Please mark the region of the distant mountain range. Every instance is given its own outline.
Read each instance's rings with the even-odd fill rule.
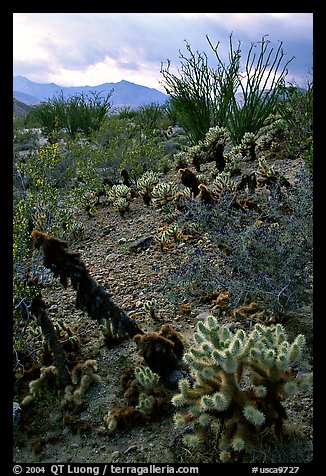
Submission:
[[[30,112],[33,108],[33,106],[29,105],[28,105],[24,102],[22,102],[15,98],[13,98],[13,114],[16,116],[24,116]]]
[[[60,86],[54,83],[37,83],[29,80],[22,76],[13,76],[13,97],[22,102],[29,105],[35,105],[52,98],[62,93],[64,98],[82,93],[89,95],[94,92],[100,94],[101,97],[106,97],[113,88],[113,92],[109,100],[112,105],[117,106],[126,105],[136,107],[147,105],[151,103],[157,103],[162,104],[168,99],[167,95],[153,88],[146,87],[123,80],[116,83],[105,83],[94,86],[69,86],[71,87]]]

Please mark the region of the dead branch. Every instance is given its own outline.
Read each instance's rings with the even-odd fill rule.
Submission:
[[[101,326],[105,321],[109,322],[112,338],[120,338],[127,334],[131,337],[144,333],[134,321],[121,309],[113,302],[103,286],[99,285],[90,275],[85,265],[80,258],[80,254],[68,251],[68,242],[53,237],[37,230],[33,230],[31,234],[35,248],[42,248],[44,256],[43,265],[52,271],[56,277],[59,277],[60,282],[66,289],[69,279],[72,286],[77,293],[75,304],[76,308],[87,312],[91,319],[96,319]]]

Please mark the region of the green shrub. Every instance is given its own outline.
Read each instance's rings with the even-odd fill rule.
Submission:
[[[169,109],[175,116],[177,121],[186,132],[192,144],[198,143],[198,141],[203,139],[207,131],[214,123],[214,119],[216,107],[214,100],[217,95],[216,85],[213,81],[208,65],[208,59],[206,53],[193,52],[189,44],[185,42],[189,55],[188,59],[179,51],[179,56],[181,60],[181,77],[178,77],[169,70],[171,65],[169,59],[166,67],[161,66],[161,73],[164,79],[163,85],[170,96]]]
[[[278,110],[286,124],[286,135],[288,154],[294,158],[301,157],[305,160],[308,170],[312,171],[313,160],[313,82],[308,82],[306,88],[301,88],[291,83],[283,88],[283,93],[277,105]]]
[[[153,131],[158,130],[162,127],[166,127],[170,124],[167,120],[166,113],[164,107],[158,103],[151,103],[140,107],[138,111],[139,123],[145,130],[155,132]]]
[[[93,138],[95,143],[104,144],[108,163],[111,163],[110,167],[120,171],[125,168],[131,177],[136,182],[146,172],[150,170],[157,172],[160,170],[161,166],[160,162],[163,156],[163,146],[162,142],[158,142],[155,132],[143,126],[137,114],[131,119],[125,117],[125,114],[111,114],[102,125],[99,131],[94,134]]]
[[[112,90],[104,99],[100,97],[100,93],[92,92],[90,96],[83,93],[65,99],[62,92],[58,96],[41,103],[35,110],[34,114],[37,119],[41,122],[44,134],[46,134],[51,142],[56,141],[60,130],[65,129],[68,133],[70,137],[74,138],[78,132],[82,132],[87,136],[93,131],[99,129],[101,124],[110,110],[111,106],[109,99],[113,92]]]
[[[209,67],[206,53],[193,52],[187,42],[186,47],[189,54],[188,59],[180,52],[181,65],[180,78],[171,72],[169,60],[166,67],[161,66],[161,73],[164,78],[163,86],[171,97],[171,105],[175,109],[177,119],[188,134],[191,141],[194,145],[203,139],[209,128],[213,126],[227,127],[234,144],[239,144],[245,132],[257,133],[265,120],[274,110],[287,74],[287,66],[292,59],[286,62],[282,68],[281,64],[284,57],[282,41],[275,53],[265,36],[261,39],[258,57],[254,51],[257,45],[253,42],[246,57],[244,72],[240,71],[241,49],[241,42],[234,48],[232,42],[232,35],[230,35],[229,46],[229,63],[227,67],[223,62],[218,51],[220,43],[214,46],[207,36],[209,44],[214,53],[217,65],[216,69]],[[243,97],[241,103],[236,99],[239,91]]]
[[[200,233],[214,245],[214,250],[206,251],[204,245],[199,245],[188,255],[180,257],[179,267],[175,264],[174,270],[167,276],[163,291],[177,304],[189,299],[196,301],[215,289],[220,291],[228,289],[230,306],[235,307],[246,302],[259,301],[266,308],[282,319],[289,310],[296,309],[308,297],[306,293],[311,277],[313,241],[312,236],[312,177],[303,170],[298,177],[296,183],[289,190],[279,193],[277,185],[268,195],[257,192],[249,197],[257,204],[257,208],[252,210],[237,209],[234,205],[234,194],[228,190],[224,190],[217,206],[209,207],[191,200],[185,208],[177,217],[180,229],[190,222],[198,224]],[[248,199],[247,193],[243,192],[238,198]]]

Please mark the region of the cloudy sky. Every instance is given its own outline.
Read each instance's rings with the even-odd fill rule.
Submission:
[[[226,64],[228,60],[230,33],[235,47],[241,41],[243,61],[252,42],[259,42],[267,34],[272,46],[276,52],[281,40],[285,55],[282,64],[294,57],[289,66],[288,80],[303,84],[312,79],[313,45],[313,13],[13,13],[13,74],[24,76],[33,81],[41,83],[53,82],[62,86],[92,86],[108,82],[117,82],[123,79],[132,82],[165,91],[160,82],[164,79],[160,71],[161,64],[166,65],[169,58],[174,72],[180,64],[180,52],[188,57],[185,40],[190,44],[192,51],[206,52],[213,66],[217,65],[205,35],[207,35],[214,45],[220,42],[219,52]]]

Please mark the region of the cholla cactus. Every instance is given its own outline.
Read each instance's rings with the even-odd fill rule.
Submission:
[[[128,200],[132,199],[131,198],[131,191],[129,187],[125,185],[121,184],[117,184],[119,185],[113,185],[111,189],[108,192],[108,200],[112,202],[113,202],[118,198],[124,198]]]
[[[241,172],[243,163],[243,156],[241,152],[240,146],[234,146],[225,156],[226,162],[224,170],[225,172],[229,172],[231,176]],[[214,178],[218,173],[218,171],[213,171],[212,174]]]
[[[234,192],[236,187],[235,181],[231,178],[231,174],[228,172],[223,171],[216,176],[213,182],[217,190],[217,192],[221,195],[225,189],[231,192]]]
[[[107,193],[107,197],[108,201],[118,208],[119,213],[123,216],[127,210],[129,210],[131,199],[131,189],[127,185],[121,184],[113,185],[111,189]]]
[[[175,425],[180,426],[192,426],[195,432],[184,436],[185,445],[196,446],[205,441],[205,437],[209,435],[209,429],[216,433],[219,438],[220,459],[224,461],[233,456],[240,455],[242,451],[250,451],[257,442],[259,433],[268,426],[278,433],[282,430],[283,420],[287,417],[285,409],[280,402],[298,392],[300,385],[305,388],[310,384],[309,378],[302,380],[291,376],[290,366],[301,359],[305,341],[304,335],[298,335],[292,344],[288,342],[284,327],[279,324],[267,327],[257,323],[248,337],[242,329],[233,334],[226,327],[220,326],[214,316],[209,316],[205,322],[198,322],[195,337],[196,347],[191,348],[184,356],[184,361],[189,365],[194,381],[193,385],[186,379],[179,381],[180,393],[173,396],[172,403],[180,409],[184,408],[184,412],[178,411],[174,417]],[[245,374],[250,380],[250,386],[245,386],[243,377]]]
[[[144,303],[144,309],[148,311],[149,311],[150,315],[151,318],[156,319],[156,313],[155,315],[156,307],[157,303],[155,299],[154,298],[150,300],[149,300]]]
[[[155,399],[153,395],[148,395],[141,393],[139,396],[138,403],[135,407],[135,411],[136,410],[146,415],[150,415],[152,412],[155,403]]]
[[[124,216],[126,211],[128,211],[130,207],[130,201],[128,201],[125,197],[121,197],[116,200],[115,204],[121,216]]]
[[[188,148],[188,150],[187,155],[195,168],[197,172],[200,172],[201,162],[202,164],[204,153],[203,155],[203,150],[202,145],[199,144]]]
[[[256,147],[257,143],[255,134],[254,134],[250,132],[246,132],[243,137],[240,144],[240,149],[243,155],[249,158],[249,160],[254,160],[257,158],[256,153]]]
[[[270,165],[267,162],[263,155],[258,161],[258,169],[256,173],[258,181],[258,186],[270,185],[274,186],[276,191],[280,192],[282,186],[289,187],[291,186],[290,182]]]
[[[70,326],[65,323],[63,319],[57,319],[54,323],[54,327],[62,345],[66,353],[70,352],[74,352],[79,350],[79,339],[74,330]]]
[[[258,159],[258,167],[257,174],[259,182],[262,183],[266,180],[272,180],[276,179],[277,175],[277,173],[274,168],[274,167],[268,164],[265,158],[266,157],[262,157]]]
[[[162,251],[163,251],[170,241],[171,237],[173,237],[175,243],[178,241],[180,234],[181,231],[178,224],[174,222],[170,224],[170,226],[159,234],[154,237],[155,241],[159,244]]]
[[[178,236],[180,232],[180,229],[178,223],[174,222],[176,223],[172,223],[167,229],[166,231],[170,237],[171,235],[176,243],[178,240]]]
[[[150,202],[152,197],[151,196],[152,191],[155,185],[159,184],[159,178],[158,174],[152,171],[146,171],[138,181],[137,184],[137,188],[139,195],[141,195],[145,204],[148,205]]]
[[[39,398],[43,398],[47,392],[51,389],[56,388],[58,383],[58,369],[52,365],[47,367],[42,367],[40,370],[40,376],[37,380],[30,381],[29,386],[29,394],[25,397],[21,403],[22,406],[26,406],[30,404],[34,399]]]
[[[97,363],[94,359],[89,359],[84,362],[78,364],[72,369],[71,376],[72,385],[68,385],[65,389],[64,396],[60,404],[64,407],[71,402],[75,405],[78,406],[82,405],[82,397],[93,383],[98,384],[101,380],[100,376],[96,373],[97,371]]]
[[[98,202],[98,198],[95,191],[86,190],[85,189],[79,199],[85,210],[88,214],[90,216],[94,216],[94,209]]]
[[[154,237],[155,241],[159,244],[161,251],[164,251],[170,239],[170,235],[167,230],[164,230],[164,231]]]
[[[265,151],[273,149],[279,141],[276,139],[281,135],[285,128],[285,122],[281,115],[277,114],[270,114],[266,119],[262,127],[261,127],[256,135],[257,139],[257,146],[261,151]]]
[[[174,154],[175,169],[177,170],[180,168],[184,168],[188,166],[189,156],[190,155],[189,153],[185,151],[182,151]]]
[[[142,368],[137,366],[134,371],[134,378],[128,381],[128,386],[124,394],[128,404],[124,406],[116,406],[110,409],[104,420],[110,434],[114,433],[118,430],[137,424],[144,424],[155,418],[162,415],[166,415],[171,409],[171,403],[170,396],[159,382],[160,377],[148,367]]]
[[[206,161],[216,161],[216,167],[219,171],[223,170],[225,166],[224,149],[227,143],[230,139],[230,135],[227,129],[223,127],[216,126],[209,129],[204,138],[203,143],[204,150],[206,151]]]
[[[135,370],[135,376],[137,381],[141,387],[143,393],[146,389],[146,392],[148,392],[158,385],[159,381],[159,375],[151,370],[149,367],[141,368],[143,367],[136,367]]]
[[[118,208],[119,213],[120,213],[122,217],[129,208],[131,200],[131,189],[127,185],[121,184],[113,185],[111,189],[107,192],[107,197],[108,201]]]
[[[206,134],[204,140],[203,139],[203,144],[207,149],[212,150],[220,150],[220,148],[223,148],[223,151],[227,143],[230,139],[230,135],[227,129],[224,127],[214,126],[216,127],[211,127]]]
[[[179,192],[179,195],[187,199],[189,199],[193,197],[193,194],[191,188],[187,187],[183,187],[185,188],[183,190]]]
[[[155,186],[152,191],[152,197],[154,202],[157,206],[161,206],[173,200],[176,192],[177,190],[177,185],[174,183],[168,182],[170,183],[160,183]]]

